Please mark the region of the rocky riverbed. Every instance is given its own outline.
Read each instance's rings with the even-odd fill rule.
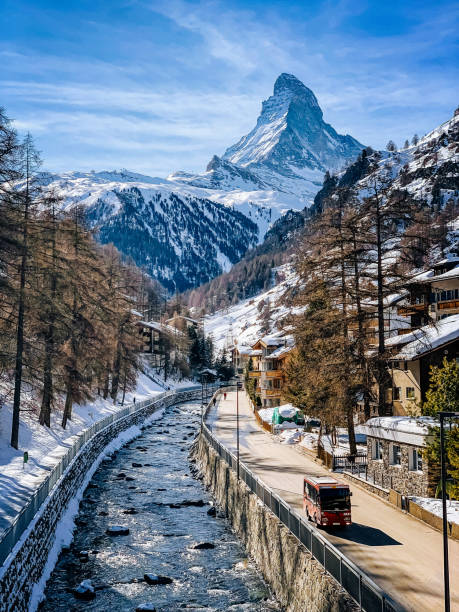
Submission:
[[[279,610],[260,574],[247,558],[242,547],[223,516],[215,509],[201,482],[193,479],[187,453],[199,427],[200,415],[199,404],[187,404],[171,408],[139,437],[102,464],[89,485],[80,506],[74,540],[69,549],[62,552],[45,591],[45,599],[39,609],[47,612],[88,610],[105,612],[147,610],[167,611],[187,609],[202,610],[243,610],[258,611]]]

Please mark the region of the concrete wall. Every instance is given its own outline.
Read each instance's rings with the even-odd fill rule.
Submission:
[[[264,506],[242,481],[237,481],[235,473],[209,446],[203,436],[200,436],[192,452],[203,474],[205,483],[210,489],[217,502],[225,511],[234,529],[261,571],[283,609],[287,612],[301,612],[350,611],[359,609],[354,602],[290,532],[269,509]]]
[[[29,533],[25,532],[0,570],[0,612],[28,612],[30,599],[34,585],[39,582],[55,539],[55,531],[70,502],[80,488],[90,468],[104,450],[105,447],[123,431],[134,425],[141,425],[146,418],[160,408],[191,399],[200,398],[201,390],[196,391],[180,392],[156,402],[108,426],[93,437],[81,449],[58,482],[40,510],[41,515],[32,522],[33,528]]]

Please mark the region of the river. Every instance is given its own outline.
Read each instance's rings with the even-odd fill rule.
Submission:
[[[257,611],[279,610],[260,574],[247,558],[243,548],[224,517],[208,515],[211,499],[200,481],[191,477],[188,453],[200,423],[199,404],[191,403],[168,408],[164,416],[144,430],[143,434],[117,452],[110,460],[104,461],[95,474],[81,502],[73,541],[69,549],[62,552],[48,583],[40,610],[45,612],[90,610],[103,612],[134,611],[138,609],[165,611],[189,609],[210,611],[243,610]],[[79,601],[72,590],[87,578],[95,588],[95,598],[91,601]],[[151,586],[144,579],[145,574],[161,575],[172,579],[172,583]],[[115,525],[129,528],[129,535],[108,536],[105,530]],[[194,549],[195,545],[204,543],[214,545],[209,549]],[[202,499],[205,505],[186,505],[191,502],[200,504]]]

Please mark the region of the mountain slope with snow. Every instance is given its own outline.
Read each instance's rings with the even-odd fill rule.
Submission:
[[[363,146],[350,136],[341,136],[328,124],[323,121],[322,112],[312,91],[291,75],[283,74],[276,80],[273,96],[263,103],[262,112],[253,131],[225,152],[223,158],[214,156],[203,174],[179,172],[170,175],[167,179],[155,178],[123,170],[110,172],[71,172],[58,175],[44,174],[41,180],[62,197],[64,210],[78,204],[84,207],[90,222],[103,242],[112,241],[117,247],[169,288],[182,290],[199,285],[224,272],[241,259],[247,250],[260,243],[273,223],[289,210],[299,210],[311,204],[315,194],[321,187],[325,170],[339,169],[358,154]]]
[[[328,170],[337,171],[356,157],[364,146],[349,135],[339,135],[334,128],[323,120],[323,113],[313,92],[294,76],[283,73],[275,82],[273,95],[263,102],[261,112],[254,129],[235,144],[227,149],[222,158],[214,156],[203,175],[194,175],[182,172],[170,175],[171,180],[182,181],[192,185],[231,189],[237,188],[244,189],[251,186],[263,190],[269,189],[293,195],[304,204],[311,203],[312,199],[321,186],[324,173]]]

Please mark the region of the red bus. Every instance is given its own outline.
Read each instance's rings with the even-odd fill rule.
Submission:
[[[349,485],[338,482],[336,479],[328,477],[320,477],[306,476],[304,482],[303,507],[308,519],[313,521],[319,526],[330,527],[351,525],[351,506],[350,497],[352,494],[349,489]]]

